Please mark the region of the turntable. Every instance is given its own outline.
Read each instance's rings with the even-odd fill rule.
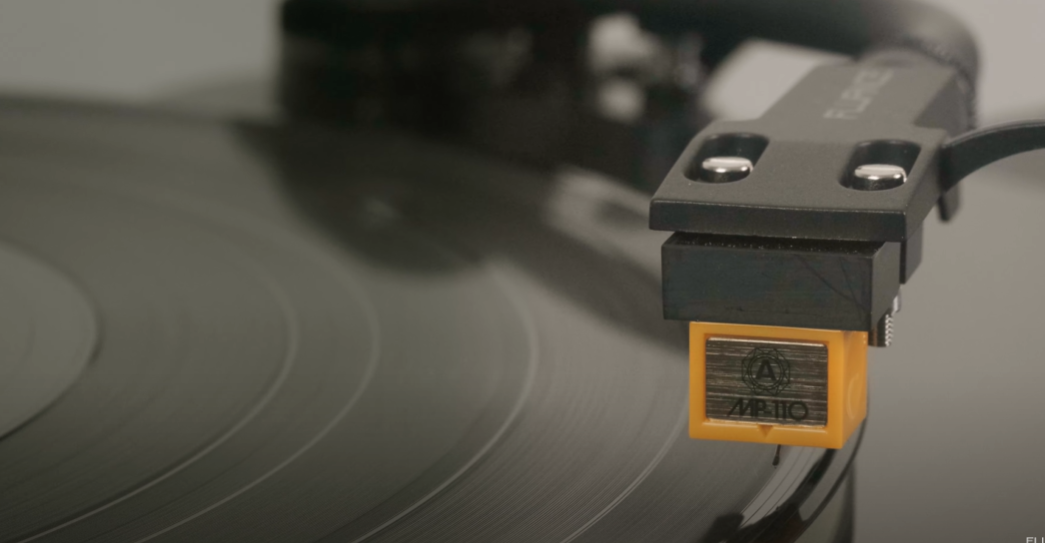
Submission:
[[[853,476],[865,432],[917,442],[916,433],[938,431],[937,446],[996,439],[1020,426],[1027,450],[1037,444],[1031,377],[1040,374],[1027,345],[1038,299],[1035,252],[982,243],[1035,229],[1037,193],[1010,182],[1000,188],[971,185],[953,225],[921,220],[935,204],[949,220],[957,210],[954,187],[965,173],[921,196],[920,216],[905,239],[846,239],[842,228],[809,242],[798,220],[786,250],[854,257],[856,244],[894,244],[897,269],[891,280],[867,285],[874,293],[920,276],[904,293],[910,308],[898,317],[893,295],[835,331],[885,346],[895,316],[902,341],[871,356],[869,422],[857,416],[838,441],[812,443],[693,434],[691,321],[810,330],[830,311],[736,318],[729,311],[760,307],[757,297],[719,309],[684,284],[721,251],[766,253],[780,248],[756,233],[716,231],[665,208],[682,167],[706,161],[701,145],[717,125],[696,101],[718,64],[749,34],[856,54],[866,43],[832,41],[852,29],[841,24],[791,40],[817,20],[711,1],[704,16],[724,24],[677,33],[679,21],[639,3],[509,4],[433,2],[381,8],[358,2],[291,0],[282,6],[281,94],[286,115],[280,121],[217,120],[152,108],[27,97],[0,100],[0,458],[0,542],[127,541],[560,541],[837,542],[853,540],[857,488],[881,489],[883,478]],[[1038,145],[1038,124],[960,137],[973,123],[967,85],[975,80],[975,53],[959,49],[950,75],[915,85],[938,87],[953,109],[934,110],[950,135],[939,153],[985,163]],[[627,7],[664,39],[629,61],[597,69],[577,64],[578,43],[593,17]],[[783,399],[782,388],[811,377],[774,356],[803,357],[782,347],[750,362],[738,384]],[[964,27],[930,8],[911,3],[915,12],[853,21],[870,42],[893,23],[929,15],[964,46]],[[939,312],[980,307],[975,328],[1001,341],[968,346]],[[610,111],[605,100],[623,81],[646,93],[642,112]],[[1014,530],[1042,500],[1004,500]],[[734,349],[707,337],[707,376]],[[790,398],[787,424],[816,427],[813,411],[797,412]],[[980,475],[938,454],[956,481]],[[816,2],[794,2],[804,14],[839,15]],[[855,108],[852,93],[827,109],[849,115]],[[937,483],[934,493],[973,492],[962,483]],[[771,168],[774,154],[760,151],[748,168]],[[992,353],[1024,381],[981,362]],[[677,268],[699,244],[701,268]],[[888,463],[918,457],[892,444]],[[1000,401],[994,409],[963,398],[972,393]],[[1010,178],[1037,166],[1010,161]],[[1013,473],[1029,465],[1010,447]],[[735,266],[728,276],[702,276],[708,283],[743,276]],[[520,47],[533,54],[511,73]],[[956,363],[965,349],[980,363]],[[893,261],[875,255],[874,273]],[[889,51],[889,66],[910,59]],[[747,142],[728,148],[743,159]],[[755,215],[737,223],[757,229]]]

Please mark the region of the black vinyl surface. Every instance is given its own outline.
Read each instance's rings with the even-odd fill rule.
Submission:
[[[794,540],[821,509],[844,475],[856,444],[838,454],[789,447],[775,469],[772,446],[692,441],[686,435],[687,362],[683,327],[661,319],[658,258],[664,235],[647,231],[643,196],[580,171],[532,173],[389,132],[333,134],[316,129],[234,125],[119,109],[9,100],[0,104],[0,326],[0,542],[138,541],[651,541]]]

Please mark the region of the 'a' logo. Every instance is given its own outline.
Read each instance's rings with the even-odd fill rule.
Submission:
[[[775,396],[790,385],[790,365],[786,358],[776,349],[765,347],[756,347],[742,360],[742,379],[755,394],[767,394]]]

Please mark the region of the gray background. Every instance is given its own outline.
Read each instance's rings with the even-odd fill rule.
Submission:
[[[858,542],[899,541],[1025,542],[1029,536],[1045,537],[1045,385],[1041,339],[1045,334],[1042,240],[1045,228],[1045,155],[1031,154],[985,169],[967,180],[965,207],[955,224],[944,227],[931,218],[927,226],[925,263],[904,293],[905,308],[898,319],[898,340],[893,348],[871,352],[871,420],[857,470]],[[0,0],[0,92],[123,101],[228,115],[273,116],[268,86],[277,45],[272,0]],[[980,90],[981,118],[987,123],[1045,114],[1045,75],[1040,67],[1045,44],[1045,1],[936,0],[966,20],[980,41],[983,66]],[[709,95],[712,106],[726,118],[755,117],[809,68],[829,56],[762,43],[748,45],[727,67]]]

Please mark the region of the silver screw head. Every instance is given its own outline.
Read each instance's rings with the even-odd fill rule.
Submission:
[[[753,169],[753,164],[749,159],[741,157],[727,156],[723,157],[713,157],[705,159],[702,163],[701,168],[701,180],[712,183],[725,183],[740,180],[750,175]]]
[[[907,173],[902,167],[888,164],[865,164],[857,167],[853,174],[852,188],[860,190],[874,191],[890,189],[903,185],[907,179]]]

